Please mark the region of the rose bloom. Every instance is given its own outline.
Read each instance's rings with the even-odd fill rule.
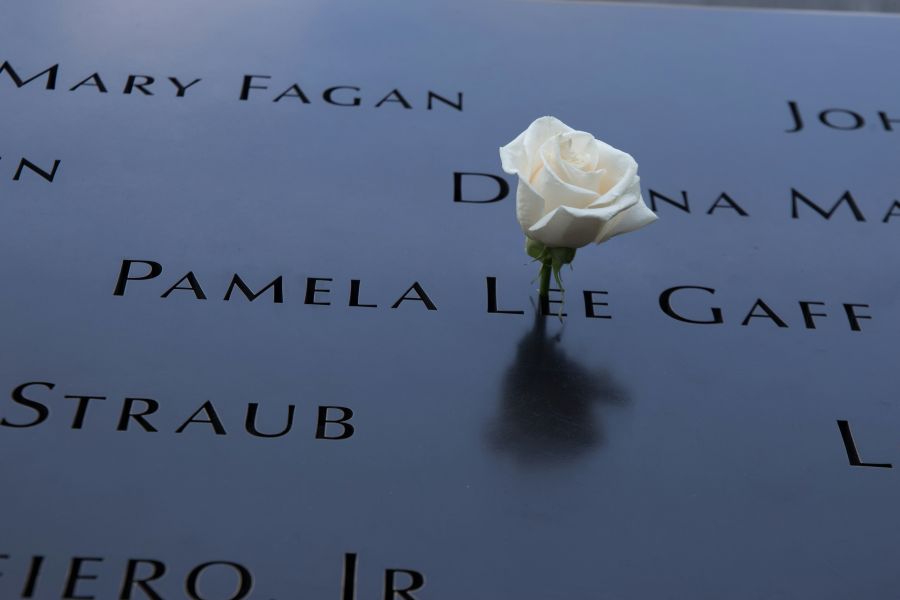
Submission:
[[[596,139],[589,133],[574,130],[554,117],[546,116],[537,119],[523,132],[500,150],[503,171],[519,177],[516,206],[518,220],[525,235],[549,248],[578,248],[591,243],[601,243],[616,235],[636,230],[654,221],[658,217],[643,203],[636,163],[633,157]]]

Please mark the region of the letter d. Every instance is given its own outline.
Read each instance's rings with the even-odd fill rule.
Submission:
[[[469,172],[454,172],[454,202],[467,203],[490,203],[499,201],[508,196],[510,190],[509,185],[506,180],[498,176],[490,174]],[[498,184],[499,189],[496,195],[492,198],[479,200],[463,199],[462,186],[462,182],[463,176],[474,176],[490,178]]]

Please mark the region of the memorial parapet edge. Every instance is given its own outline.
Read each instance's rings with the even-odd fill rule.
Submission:
[[[92,1],[8,6],[0,23],[0,280],[0,447],[0,599],[133,600],[555,598],[626,599],[893,598],[897,591],[900,409],[895,349],[900,331],[898,139],[900,81],[886,76],[900,44],[900,19],[889,17],[503,1],[452,4],[332,2],[194,5],[166,2],[137,7]],[[501,171],[496,150],[536,117],[554,114],[635,155],[647,204],[659,222],[582,254],[561,289],[539,302],[515,214],[515,181]]]

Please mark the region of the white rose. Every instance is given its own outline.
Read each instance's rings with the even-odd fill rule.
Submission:
[[[644,203],[641,194],[636,162],[633,157],[598,140],[588,133],[574,130],[554,117],[545,116],[536,120],[521,134],[500,150],[503,171],[519,176],[516,206],[518,220],[525,235],[549,248],[578,248],[594,242],[599,244],[616,235],[636,230],[654,221],[657,217]]]

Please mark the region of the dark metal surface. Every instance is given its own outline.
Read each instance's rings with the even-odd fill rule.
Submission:
[[[383,569],[413,569],[427,578],[415,599],[560,598],[623,599],[893,598],[898,592],[900,470],[850,466],[836,420],[849,420],[864,460],[900,463],[897,358],[900,217],[881,222],[900,190],[900,134],[880,127],[878,110],[900,119],[900,82],[892,76],[900,25],[891,19],[531,3],[456,4],[164,2],[141,5],[63,3],[6,5],[0,23],[0,58],[29,76],[59,62],[58,89],[47,92],[39,80],[18,89],[0,73],[0,389],[0,417],[23,424],[36,416],[8,395],[24,382],[53,382],[26,392],[51,410],[46,422],[30,428],[0,427],[0,597],[20,597],[32,555],[46,556],[34,598],[60,598],[71,557],[98,557],[78,593],[117,598],[128,558],[163,560],[168,572],[154,584],[165,598],[184,598],[185,574],[206,561],[236,561],[254,573],[253,599],[339,599],[344,553],[359,555],[358,599],[381,599]],[[568,319],[535,318],[533,284],[511,198],[491,204],[453,203],[453,171],[501,174],[496,150],[542,114],[552,114],[636,156],[644,187],[677,199],[689,192],[691,214],[661,202],[657,224],[580,253],[566,278]],[[318,406],[351,407],[356,432],[349,440],[315,439]],[[154,432],[116,430],[125,397],[155,398]],[[791,218],[791,187],[829,207],[849,189],[867,220],[859,223],[845,204],[827,221],[805,205]],[[255,290],[282,274],[285,302],[224,296],[235,272]],[[259,403],[261,428],[280,429],[289,404],[296,405],[294,429],[283,438],[259,439],[243,429],[248,403]],[[123,259],[157,261],[164,272],[112,295]],[[720,306],[725,323],[693,326],[660,311],[659,294],[672,286],[704,286],[674,296],[674,309],[699,321]],[[858,111],[867,123],[854,132],[827,128],[815,114],[834,106]],[[320,94],[335,85],[360,87],[361,107],[328,106]],[[206,401],[212,402],[228,435],[200,423],[174,433]],[[582,290],[605,290],[609,319],[585,319]],[[20,156],[45,166],[62,161],[52,184],[28,171],[12,181]],[[121,93],[130,73],[156,77],[154,96]],[[201,598],[228,598],[234,579],[210,573]],[[487,314],[485,279],[496,276],[500,308],[525,314]],[[790,326],[759,318],[740,324],[760,297]],[[159,297],[192,270],[208,299],[181,290]],[[449,98],[464,92],[463,112],[441,104],[425,109],[428,89]],[[330,278],[317,298],[332,305],[305,305],[307,277]],[[798,301],[823,301],[815,330],[805,328]],[[438,310],[412,300],[390,308],[418,280]],[[851,331],[843,303],[867,304],[861,331]],[[248,99],[238,100],[244,74],[271,75]],[[708,209],[724,190],[750,214]],[[82,394],[107,397],[90,403],[79,430],[72,425]],[[799,102],[807,126],[794,134],[787,101]],[[311,100],[271,100],[296,82]],[[108,88],[67,90],[97,71]],[[177,99],[169,77],[202,81]],[[352,279],[360,280],[360,301],[378,308],[348,307]],[[373,106],[396,87],[411,103]]]
[[[646,0],[611,0],[619,4],[641,4],[682,6],[689,7],[693,6],[710,8],[765,9],[831,11],[870,12],[871,13],[900,13],[900,4],[894,0]],[[576,0],[580,1],[607,1],[605,0]]]

